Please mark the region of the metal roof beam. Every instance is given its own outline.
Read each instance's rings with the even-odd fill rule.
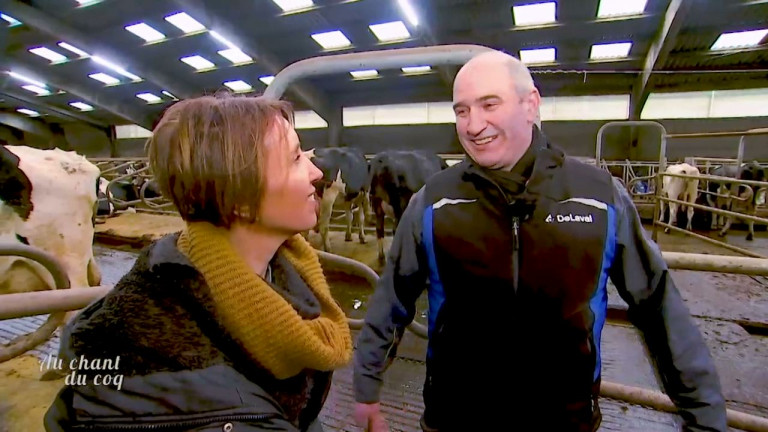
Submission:
[[[153,116],[149,115],[138,107],[124,103],[117,102],[109,100],[103,95],[99,95],[95,94],[86,87],[80,84],[70,81],[65,82],[59,77],[50,72],[48,67],[44,71],[36,70],[34,66],[17,59],[11,60],[7,58],[0,59],[0,60],[0,67],[8,69],[12,69],[27,76],[43,81],[55,88],[63,90],[83,100],[100,107],[110,112],[131,122],[150,130],[153,128]]]
[[[634,86],[630,101],[630,120],[638,120],[650,93],[650,80],[652,72],[665,61],[680,30],[687,14],[691,7],[692,0],[671,0],[662,20],[661,27],[649,47],[644,63],[643,70],[640,74]]]
[[[48,139],[52,138],[52,132],[43,124],[15,114],[0,112],[0,123],[28,133]]]
[[[213,12],[204,4],[195,0],[175,0],[176,4],[193,17],[211,29],[221,31],[227,39],[245,52],[254,56],[256,61],[272,74],[277,75],[286,64],[251,38],[244,36],[237,30],[237,26]],[[293,83],[290,88],[296,95],[320,116],[329,123],[333,120],[334,105],[325,93],[308,83]]]
[[[108,60],[116,63],[142,78],[154,83],[180,98],[188,98],[201,93],[197,89],[180,81],[178,77],[164,74],[120,51],[98,42],[91,37],[71,27],[40,10],[16,0],[0,0],[3,11],[24,23],[25,25],[59,40],[63,40],[77,46],[92,55],[98,55]]]
[[[0,93],[9,99],[13,99],[23,104],[42,112],[49,114],[66,121],[79,121],[90,125],[100,129],[106,129],[109,125],[96,121],[81,114],[71,112],[46,104],[41,101],[37,100],[33,97],[26,96],[10,90],[6,88],[7,89],[0,89]]]

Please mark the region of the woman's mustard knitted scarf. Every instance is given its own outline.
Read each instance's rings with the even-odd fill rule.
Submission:
[[[317,298],[321,308],[321,315],[313,319],[303,319],[287,301],[249,267],[230,245],[226,230],[205,222],[189,223],[178,239],[177,246],[203,276],[208,284],[219,320],[254,360],[271,372],[277,379],[285,379],[296,375],[304,369],[328,371],[346,365],[351,358],[352,346],[350,331],[345,314],[332,297],[316,253],[301,235],[296,235],[288,239],[278,250],[298,272]]]

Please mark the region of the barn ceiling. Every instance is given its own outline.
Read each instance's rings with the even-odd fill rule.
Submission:
[[[603,0],[103,0],[0,0],[0,44],[4,53],[0,60],[0,113],[20,115],[19,108],[39,112],[38,119],[51,123],[86,122],[102,127],[135,123],[150,129],[164,109],[177,99],[228,89],[224,84],[242,80],[250,86],[246,93],[263,93],[267,80],[289,64],[307,58],[352,52],[448,44],[479,44],[521,56],[521,50],[554,48],[555,60],[528,64],[543,96],[631,94],[631,108],[636,117],[650,92],[690,91],[763,87],[768,86],[768,0],[618,0],[619,5],[639,4],[640,12],[627,16],[597,17]],[[456,67],[431,67],[428,72],[406,73],[402,69],[380,70],[375,78],[357,79],[347,72],[314,77],[293,85],[285,96],[300,110],[311,109],[327,119],[341,106],[450,100],[450,86]],[[539,9],[555,11],[554,23],[521,25],[512,7],[551,2]],[[754,46],[738,46],[715,50],[711,49],[722,33],[753,31]],[[589,59],[593,44],[632,43],[623,56],[599,60]],[[340,30],[350,42],[348,47],[325,49],[311,35]],[[388,42],[379,41],[370,25],[392,23],[409,34]],[[149,42],[125,28],[143,24],[161,33]],[[197,22],[197,30],[184,30],[176,25],[182,11]],[[198,70],[180,59],[199,56],[213,64]],[[303,9],[285,12],[279,5],[288,8],[290,3],[305,3]],[[97,80],[104,73],[117,81],[110,85]],[[54,53],[54,61],[34,53]],[[117,64],[121,72],[107,66],[103,60]],[[409,4],[418,23],[406,12]],[[34,88],[20,76],[32,79]]]

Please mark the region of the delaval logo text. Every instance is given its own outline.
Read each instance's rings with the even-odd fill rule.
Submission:
[[[545,218],[545,222],[550,223],[556,221],[559,223],[567,222],[586,223],[593,223],[593,214],[583,215],[575,215],[570,213],[566,215],[559,214],[555,215],[550,214]]]

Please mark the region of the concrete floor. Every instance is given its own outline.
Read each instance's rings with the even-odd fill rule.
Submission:
[[[760,330],[768,327],[768,278],[685,271],[672,271],[673,277],[706,341],[717,366],[729,407],[768,418],[768,340]],[[424,372],[424,341],[408,332],[398,353],[398,358],[388,372],[382,404],[394,430],[419,431],[418,422],[422,407],[421,394]],[[660,388],[638,332],[621,319],[607,323],[603,337],[603,380],[652,389]],[[15,426],[6,431],[43,430],[38,420],[45,403],[54,393],[51,389],[57,382],[40,382],[22,358],[0,365],[0,401],[5,400],[6,419],[24,406],[28,423],[13,422]],[[679,431],[681,421],[677,416],[603,398],[600,405],[605,417],[600,431]],[[351,368],[345,368],[336,373],[332,390],[321,418],[329,431],[360,431],[349,422],[353,403]],[[140,215],[110,221],[110,225],[100,226],[100,238],[121,241],[120,236],[136,238],[136,232],[143,237],[136,245],[178,229],[177,221]],[[329,274],[334,294],[351,318],[362,318],[371,289],[357,280]],[[130,267],[136,256],[136,249],[95,245],[97,260],[101,266],[105,284],[114,284]],[[376,257],[376,236],[368,235],[366,245],[343,241],[343,233],[333,232],[330,245],[335,253],[357,259],[375,270],[380,270]],[[658,239],[661,250],[731,255],[738,254],[680,234],[662,235]],[[0,343],[8,342],[10,336],[41,322],[42,316],[0,322]],[[744,232],[734,231],[725,241],[768,254],[768,234],[761,230],[753,242],[744,241]],[[30,398],[36,398],[17,389],[36,389],[45,383],[42,408],[29,408]],[[54,337],[46,344],[27,354],[38,357],[57,350],[58,337]],[[613,289],[609,301],[612,307],[620,308],[624,302]],[[319,247],[319,236],[313,233],[309,240]],[[426,311],[426,301],[423,297],[419,304],[419,311]],[[417,313],[417,321],[426,322],[426,315]],[[0,402],[0,420],[4,403]]]

